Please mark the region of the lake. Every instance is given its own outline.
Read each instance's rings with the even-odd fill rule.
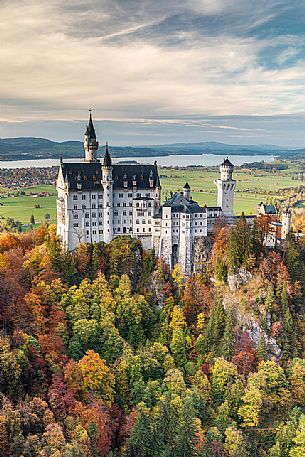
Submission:
[[[258,155],[229,155],[203,154],[201,155],[175,155],[152,157],[135,157],[113,158],[113,163],[117,163],[123,161],[136,161],[139,163],[154,163],[156,160],[159,166],[179,166],[181,167],[193,165],[200,166],[216,166],[220,164],[226,156],[234,165],[239,166],[245,163],[258,162],[262,161],[271,162],[276,158],[274,156]],[[49,167],[59,165],[59,159],[39,159],[35,160],[0,161],[0,168],[8,168],[12,169],[16,168],[39,167]],[[64,162],[80,162],[84,159],[77,158],[72,159],[64,159]]]

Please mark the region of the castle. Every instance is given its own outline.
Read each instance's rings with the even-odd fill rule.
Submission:
[[[154,249],[156,254],[173,268],[176,263],[180,264],[184,272],[191,273],[194,267],[194,247],[199,240],[205,239],[212,234],[217,219],[222,215],[229,224],[233,222],[234,191],[236,182],[233,178],[234,165],[227,159],[220,165],[220,177],[215,182],[218,193],[217,207],[201,206],[192,199],[190,186],[186,182],[182,192],[176,192],[161,205],[161,188],[157,164],[113,164],[107,143],[102,164],[97,158],[98,144],[91,113],[84,138],[84,160],[80,163],[65,163],[61,160],[56,186],[58,194],[57,205],[57,233],[68,250],[74,250],[79,243],[109,242],[115,237],[126,234],[139,239],[145,249]]]

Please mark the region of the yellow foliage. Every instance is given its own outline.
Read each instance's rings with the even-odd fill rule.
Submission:
[[[171,330],[176,330],[180,329],[183,330],[186,326],[186,320],[183,311],[180,306],[175,306],[173,309],[171,322],[170,322],[169,326]]]
[[[245,427],[253,427],[258,426],[260,419],[260,412],[263,402],[262,394],[258,388],[252,385],[246,392],[242,398],[244,405],[239,408],[238,413],[243,421],[242,426]]]
[[[114,393],[113,389],[114,381],[114,375],[111,373],[104,360],[100,358],[99,354],[96,353],[92,350],[88,350],[83,358],[78,362],[78,366],[81,372],[82,376],[83,389],[87,392],[95,392],[101,395],[104,400],[108,403],[112,403],[114,399]]]
[[[201,332],[203,331],[205,322],[205,313],[202,312],[198,314],[197,319],[197,330]]]

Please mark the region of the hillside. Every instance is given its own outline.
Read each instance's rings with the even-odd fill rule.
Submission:
[[[215,233],[214,244],[197,273],[190,277],[185,277],[177,266],[171,274],[166,265],[150,251],[144,252],[139,241],[126,236],[114,239],[110,244],[80,245],[74,253],[62,250],[52,225],[20,235],[8,232],[0,234],[0,298],[1,320],[0,351],[0,455],[4,457],[36,456],[81,457],[300,457],[305,455],[305,332],[304,319],[305,275],[305,242],[291,235],[277,253],[262,246],[265,220],[250,228],[242,218],[236,227],[222,227]]]
[[[173,154],[183,155],[209,153],[218,154],[243,155],[241,154],[252,155],[262,154],[269,155],[284,155],[288,156],[290,149],[271,145],[231,145],[215,142],[203,142],[199,143],[179,143],[164,145],[140,146],[136,147],[130,146],[111,146],[111,152],[113,157],[117,157],[162,156]],[[79,141],[67,141],[59,143],[43,138],[22,137],[18,138],[10,138],[0,139],[0,160],[44,159],[45,158],[71,158],[82,157],[83,153],[83,144]],[[103,155],[104,146],[100,146],[100,154]],[[297,154],[295,150],[292,153]]]

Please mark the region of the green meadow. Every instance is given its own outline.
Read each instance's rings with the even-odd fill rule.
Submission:
[[[26,195],[15,197],[11,196],[9,197],[5,197],[5,189],[0,194],[0,216],[9,217],[18,220],[24,224],[29,224],[31,215],[34,215],[36,224],[45,221],[45,214],[50,214],[51,217],[50,222],[56,222],[56,191],[55,186],[47,185],[40,185],[21,189]],[[51,195],[47,197],[33,197],[29,195],[32,193],[49,192]],[[40,206],[39,208],[35,208],[35,205]],[[14,193],[11,190],[10,193]]]
[[[234,177],[237,181],[235,196],[235,211],[237,215],[244,211],[247,214],[256,213],[256,205],[261,201],[265,201],[269,198],[281,196],[280,189],[299,186],[301,181],[295,181],[291,179],[291,169],[275,174],[269,172],[259,171],[252,171],[240,169],[234,173]],[[56,190],[54,186],[48,185],[41,185],[23,189],[26,195],[15,197],[5,197],[7,189],[0,189],[0,215],[6,217],[10,217],[25,224],[29,224],[32,213],[35,219],[36,224],[44,221],[46,213],[51,215],[51,222],[56,222]],[[161,168],[159,171],[161,179],[163,198],[170,196],[170,192],[181,191],[185,182],[190,183],[193,199],[197,201],[202,205],[206,204],[212,206],[217,204],[216,187],[213,181],[218,178],[219,174],[216,170],[206,169],[193,169],[189,170],[181,169],[177,170]],[[48,197],[31,197],[30,192],[34,193],[45,192],[52,194]],[[38,204],[41,208],[34,208]]]

